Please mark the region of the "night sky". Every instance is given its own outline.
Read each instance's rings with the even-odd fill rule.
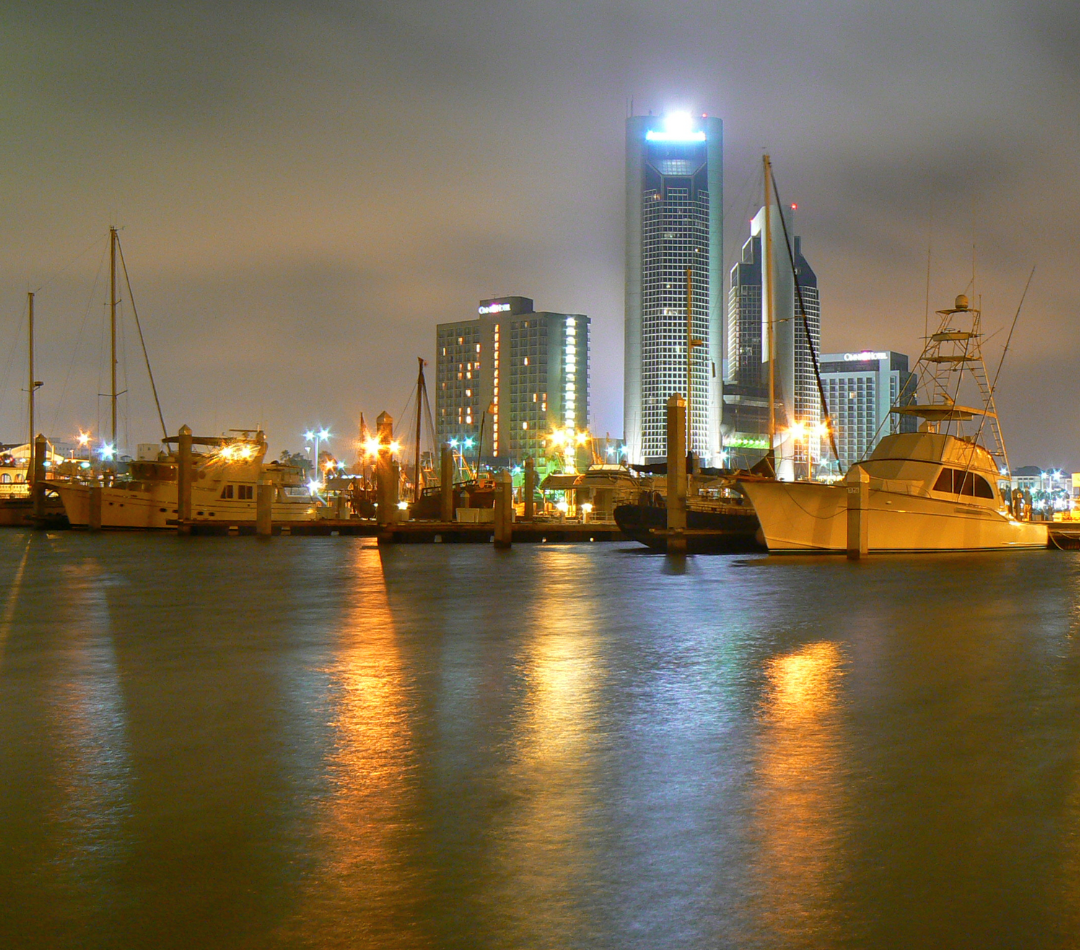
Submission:
[[[200,434],[263,424],[274,451],[303,448],[302,429],[321,423],[342,439],[330,445],[346,458],[360,414],[401,413],[413,387],[417,355],[434,361],[435,323],[474,315],[478,299],[510,293],[534,297],[538,308],[591,315],[593,431],[621,436],[624,124],[631,99],[637,113],[681,108],[721,116],[725,127],[725,259],[733,264],[760,196],[762,152],[771,154],[782,200],[799,203],[797,230],[820,283],[824,350],[893,349],[917,356],[923,331],[929,258],[931,308],[947,306],[976,277],[994,367],[1032,266],[1037,268],[999,384],[999,407],[1012,464],[1080,469],[1080,333],[1080,241],[1080,9],[1075,2],[830,3],[716,2],[262,2],[4,4],[0,31],[2,235],[0,261],[0,441],[25,438],[25,292],[37,290],[40,429],[60,439],[107,421],[104,339],[108,226],[117,224],[170,432],[187,422]],[[126,448],[160,437],[132,323],[126,322]]]

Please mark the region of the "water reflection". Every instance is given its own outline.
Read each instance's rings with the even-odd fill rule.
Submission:
[[[757,837],[752,875],[755,880],[752,912],[757,918],[754,929],[769,936],[776,946],[827,946],[835,940],[838,927],[838,901],[844,789],[839,707],[843,657],[836,642],[816,642],[766,662],[766,682],[761,711],[762,724],[753,828]]]
[[[4,876],[15,888],[7,891],[5,916],[15,931],[65,937],[76,942],[91,938],[100,925],[103,909],[121,898],[123,864],[130,852],[131,778],[127,712],[115,652],[113,624],[106,596],[108,577],[95,559],[85,559],[56,568],[50,561],[53,554],[46,539],[36,535],[27,542],[4,607],[2,636],[19,660],[5,675],[5,729],[19,736],[3,759],[3,801],[0,837],[4,839]],[[65,894],[60,903],[32,884],[44,877],[52,881],[53,893]],[[47,662],[27,662],[27,649],[47,649]],[[44,591],[51,609],[41,613]],[[23,668],[33,671],[29,678],[17,675]]]
[[[506,946],[578,946],[589,943],[589,927],[597,924],[584,905],[585,893],[595,873],[589,833],[599,805],[598,695],[604,687],[604,673],[597,661],[596,629],[589,599],[581,596],[580,560],[567,551],[550,550],[537,563],[538,575],[518,663],[522,679],[521,704],[510,740],[511,765],[505,780],[513,802],[496,836],[492,864],[493,880],[505,882],[490,894],[506,924]]]
[[[22,591],[23,582],[26,566],[30,551],[30,545],[33,535],[28,535],[18,564],[13,575],[12,580],[5,595],[3,609],[0,613],[0,667],[3,663],[5,648],[11,633],[15,613]]]
[[[356,546],[350,552],[353,582],[335,648],[324,674],[329,732],[324,770],[324,798],[317,802],[308,848],[319,858],[301,886],[297,912],[282,929],[282,938],[312,946],[417,946],[416,911],[419,889],[413,883],[409,860],[416,805],[413,778],[415,759],[411,722],[413,715],[411,685],[405,669],[376,549]]]

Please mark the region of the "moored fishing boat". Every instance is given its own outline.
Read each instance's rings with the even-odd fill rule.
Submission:
[[[981,314],[961,294],[952,308],[939,311],[939,327],[928,339],[914,371],[919,376],[924,403],[895,407],[891,411],[923,418],[918,431],[885,435],[869,457],[851,467],[841,484],[744,478],[737,481],[756,511],[770,552],[843,552],[849,549],[849,500],[855,497],[867,530],[866,549],[871,552],[973,551],[1047,547],[1047,526],[1017,519],[1001,486],[1008,483],[1008,464],[995,407],[993,385],[988,381],[981,349]],[[965,381],[981,405],[965,406],[958,401]]]

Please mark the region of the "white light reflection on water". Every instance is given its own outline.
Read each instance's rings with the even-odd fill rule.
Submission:
[[[490,862],[491,882],[500,882],[488,895],[489,912],[499,917],[505,941],[512,946],[569,946],[593,942],[598,921],[590,918],[585,895],[598,872],[592,847],[602,782],[599,699],[606,685],[604,669],[598,659],[595,603],[582,589],[589,582],[578,573],[580,562],[569,550],[549,549],[534,563],[538,576],[523,614],[516,665],[520,681],[517,705],[506,740],[510,759],[503,784],[512,791],[495,831]]]
[[[5,634],[12,647],[11,663],[26,664],[28,648],[47,643],[47,662],[32,661],[36,674],[30,683],[20,678],[4,691],[6,727],[12,719],[22,733],[17,750],[4,757],[5,770],[35,774],[33,794],[5,802],[5,820],[17,817],[37,827],[3,835],[9,843],[3,859],[21,888],[48,877],[53,891],[64,895],[63,901],[41,901],[42,895],[29,891],[19,898],[9,895],[9,913],[25,914],[23,926],[43,940],[91,940],[100,925],[103,906],[122,901],[122,868],[131,847],[127,828],[131,802],[128,723],[106,590],[113,580],[97,559],[85,558],[47,570],[55,553],[50,539],[41,534],[29,536],[5,609]],[[26,830],[33,835],[33,852],[27,848]]]

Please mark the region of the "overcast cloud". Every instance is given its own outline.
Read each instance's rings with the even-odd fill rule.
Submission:
[[[3,213],[0,217],[0,328],[8,341],[0,367],[0,439],[19,439],[24,426],[25,292],[37,289],[41,427],[60,438],[104,418],[102,328],[107,227],[118,225],[170,430],[185,422],[202,432],[263,423],[275,450],[301,447],[300,431],[318,422],[350,438],[360,414],[399,413],[410,395],[416,355],[434,359],[434,323],[473,315],[479,298],[512,293],[532,296],[540,308],[588,313],[593,318],[592,395],[595,431],[621,435],[624,118],[631,98],[638,112],[684,106],[724,119],[726,259],[734,261],[760,193],[760,156],[770,151],[783,199],[799,203],[798,230],[821,285],[823,349],[893,348],[916,356],[923,327],[929,250],[931,305],[940,308],[969,287],[974,249],[976,284],[991,331],[1011,321],[1030,269],[1038,265],[1000,385],[999,406],[1012,463],[1080,468],[1080,432],[1070,410],[1080,402],[1077,259],[1080,17],[1075,3],[891,3],[413,2],[386,4],[332,2],[5,4],[0,42]],[[159,435],[128,330],[128,447]],[[988,347],[996,361],[1003,332]]]

